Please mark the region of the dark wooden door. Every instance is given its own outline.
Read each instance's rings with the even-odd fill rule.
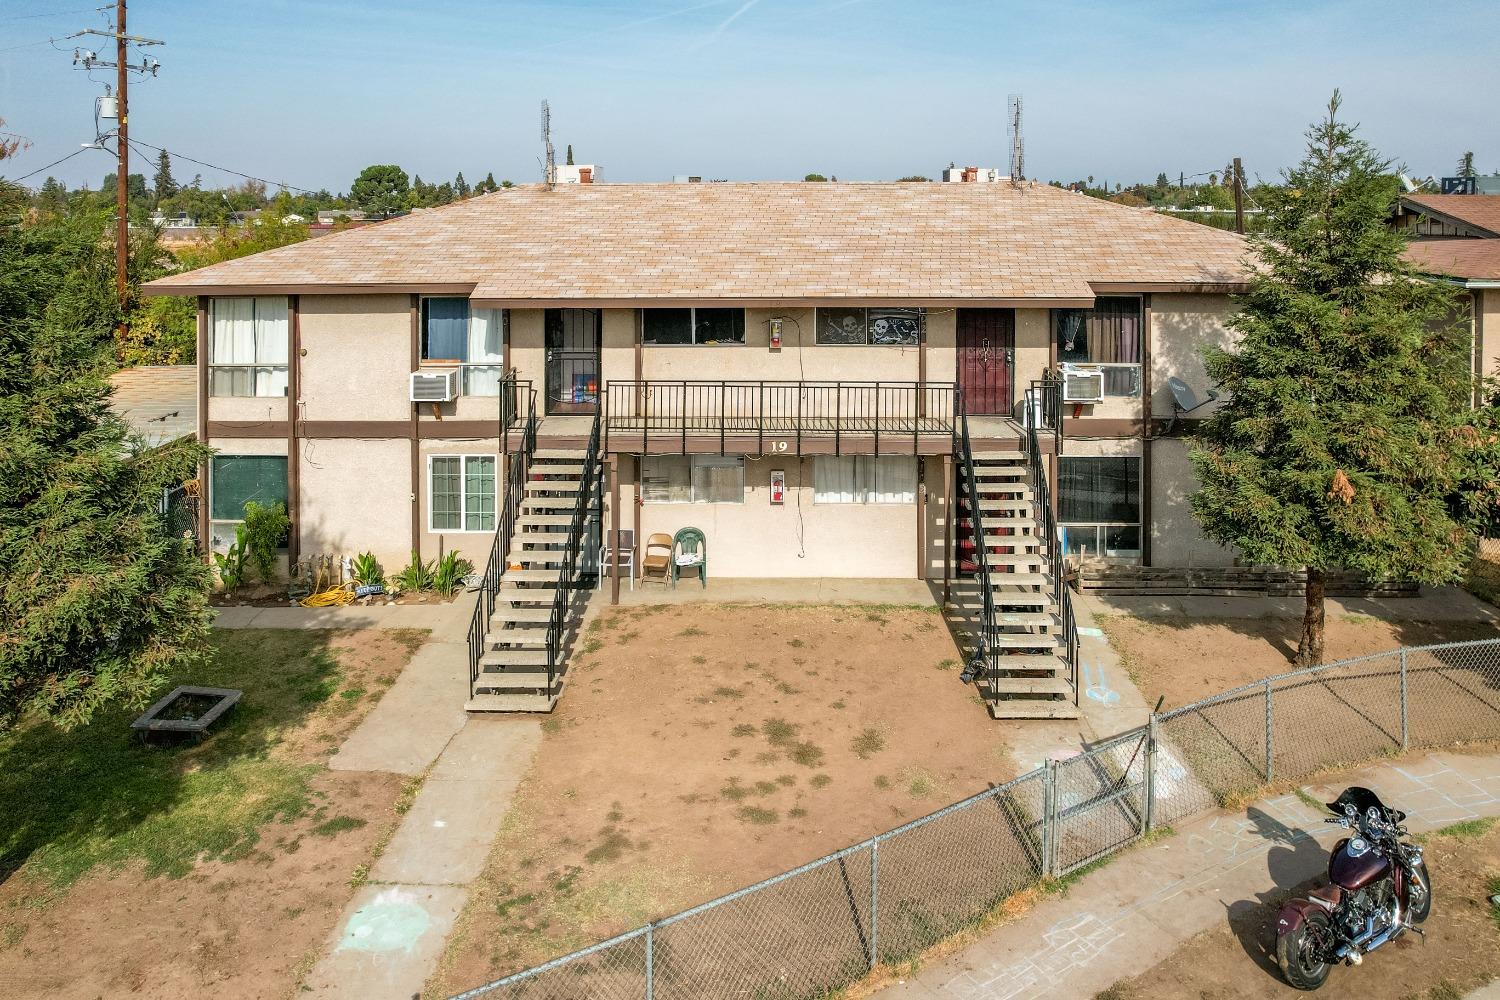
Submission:
[[[551,414],[587,414],[596,412],[600,393],[600,311],[593,309],[548,309],[545,313],[544,324],[546,359],[546,387],[545,412]]]
[[[965,411],[972,414],[1011,415],[1013,411],[1012,375],[1014,356],[1014,311],[1009,309],[959,309],[956,314],[958,383],[963,395]]]

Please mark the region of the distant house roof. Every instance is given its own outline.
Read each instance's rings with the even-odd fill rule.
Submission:
[[[1406,209],[1433,216],[1474,231],[1474,235],[1489,238],[1500,238],[1500,194],[1489,195],[1479,194],[1410,194],[1401,196],[1401,202]]]
[[[1457,238],[1414,241],[1407,246],[1406,258],[1423,273],[1461,279],[1471,282],[1500,282],[1500,239]],[[1458,196],[1472,199],[1480,196]]]
[[[149,294],[243,294],[306,291],[416,291],[464,295],[496,305],[602,305],[684,300],[778,303],[969,301],[980,305],[1037,300],[1087,305],[1096,293],[1137,288],[1237,288],[1246,281],[1245,241],[1233,233],[1040,185],[856,183],[728,183],[708,184],[518,186],[438,208],[157,280],[145,286]]]
[[[196,433],[197,369],[191,365],[173,366],[144,366],[122,369],[110,376],[113,389],[112,405],[116,412],[155,447]]]

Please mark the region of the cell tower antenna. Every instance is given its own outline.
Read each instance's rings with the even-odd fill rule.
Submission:
[[[1025,180],[1024,151],[1022,120],[1023,101],[1021,94],[1013,94],[1008,96],[1008,124],[1010,133],[1010,156],[1009,171],[1011,183],[1017,184]]]
[[[541,138],[544,148],[544,180],[549,190],[554,189],[556,180],[555,152],[551,139],[551,119],[549,102],[544,99],[541,103]]]

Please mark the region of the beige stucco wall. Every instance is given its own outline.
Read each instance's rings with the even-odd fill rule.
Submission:
[[[420,506],[421,550],[423,558],[429,560],[438,558],[439,554],[456,550],[480,569],[484,566],[494,539],[494,530],[477,532],[434,532],[430,530],[430,511],[428,458],[433,455],[496,455],[497,516],[504,503],[504,462],[498,458],[499,439],[476,439],[472,440],[435,440],[423,441],[420,448],[419,483],[417,502]],[[410,536],[409,521],[402,534]],[[408,557],[409,553],[403,556],[403,564]]]
[[[1173,411],[1172,396],[1166,379],[1174,376],[1185,382],[1201,401],[1206,400],[1209,381],[1203,365],[1202,352],[1207,347],[1228,347],[1237,337],[1225,326],[1225,319],[1234,309],[1229,295],[1195,295],[1158,293],[1152,296],[1152,416],[1161,419],[1171,418]],[[1210,404],[1192,413],[1194,419],[1209,415],[1219,404]]]
[[[299,299],[301,347],[305,353],[299,360],[301,418],[308,421],[403,420],[409,418],[408,383],[411,367],[411,335],[410,298],[406,295],[305,295]]]
[[[208,420],[212,422],[227,422],[250,423],[287,421],[289,412],[289,400],[285,397],[212,397],[208,398]]]
[[[1196,488],[1196,480],[1188,456],[1188,446],[1184,440],[1163,438],[1152,442],[1151,497],[1151,562],[1154,567],[1204,567],[1231,566],[1236,563],[1235,553],[1205,538],[1189,506],[1188,497]]]
[[[813,459],[767,459],[746,462],[746,487],[744,504],[646,504],[641,507],[641,546],[652,532],[674,533],[687,525],[702,529],[706,535],[710,577],[832,577],[911,578],[917,574],[916,504],[883,505],[815,504],[813,498]],[[632,527],[634,461],[622,461],[622,527]],[[774,507],[768,502],[771,469],[786,471],[786,504]],[[941,550],[936,563],[941,577]]]
[[[1479,339],[1478,349],[1482,376],[1487,379],[1500,377],[1500,289],[1474,289],[1473,294],[1476,333]]]
[[[1014,412],[1019,413],[1026,393],[1032,380],[1040,379],[1050,365],[1051,353],[1050,309],[1017,309],[1015,315],[1015,360],[1013,371]]]
[[[409,443],[405,440],[324,439],[299,441],[302,459],[300,466],[299,552],[305,557],[321,554],[351,556],[364,551],[371,551],[389,574],[397,571],[409,560],[411,493],[409,478]]]

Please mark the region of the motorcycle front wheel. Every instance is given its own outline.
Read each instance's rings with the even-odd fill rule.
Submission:
[[[1424,861],[1416,864],[1415,869],[1420,879],[1420,883],[1426,887],[1426,891],[1422,895],[1421,899],[1409,908],[1408,915],[1410,922],[1414,924],[1419,924],[1425,921],[1430,914],[1434,894],[1430,875]]]
[[[1279,966],[1287,983],[1298,990],[1311,991],[1320,988],[1326,980],[1331,969],[1326,954],[1326,943],[1331,939],[1330,924],[1326,915],[1320,912],[1310,912],[1296,929],[1277,937],[1277,958]]]

